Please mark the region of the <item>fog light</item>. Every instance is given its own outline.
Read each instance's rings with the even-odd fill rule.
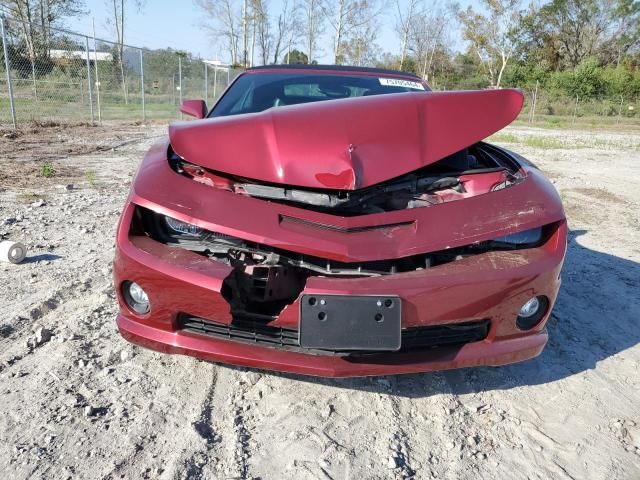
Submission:
[[[516,322],[517,325],[520,330],[528,330],[536,326],[546,313],[549,303],[547,297],[543,296],[538,296],[530,299],[522,306],[518,314]]]
[[[540,302],[536,296],[525,303],[522,307],[519,312],[519,316],[525,318],[531,317],[536,314],[539,308]]]
[[[150,308],[150,303],[147,294],[141,286],[134,282],[128,281],[123,283],[122,290],[124,298],[128,306],[137,313],[144,314],[149,312]]]

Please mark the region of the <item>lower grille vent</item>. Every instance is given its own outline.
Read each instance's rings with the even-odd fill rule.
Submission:
[[[297,329],[267,325],[263,323],[250,320],[235,320],[230,324],[224,324],[188,315],[182,313],[178,320],[178,326],[181,330],[192,333],[222,339],[256,344],[289,350],[312,353],[308,350],[304,349],[299,346]],[[487,337],[490,326],[489,320],[478,320],[464,323],[407,328],[402,331],[402,343],[401,352],[406,352],[422,350],[437,347],[459,345],[483,340]],[[332,351],[323,351],[319,353],[328,354]],[[350,352],[351,355],[355,354],[368,352]]]

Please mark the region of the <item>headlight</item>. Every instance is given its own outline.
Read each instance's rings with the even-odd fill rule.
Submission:
[[[542,238],[543,232],[542,227],[536,228],[524,231],[501,237],[495,238],[492,242],[506,244],[515,246],[534,245],[540,242]]]
[[[196,236],[202,234],[202,229],[195,225],[191,224],[169,217],[165,216],[164,218],[167,225],[171,230],[177,233],[191,235]]]

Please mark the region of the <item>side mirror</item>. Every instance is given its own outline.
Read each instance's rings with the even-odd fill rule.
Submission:
[[[208,112],[207,106],[205,100],[183,100],[180,106],[180,112],[193,117],[200,119],[205,118]]]

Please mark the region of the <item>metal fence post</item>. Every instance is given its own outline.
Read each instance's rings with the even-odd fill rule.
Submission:
[[[171,83],[172,101],[172,107],[175,107],[175,73],[174,73],[171,78]]]
[[[141,73],[141,92],[142,114],[142,118],[144,122],[146,119],[146,113],[145,96],[144,73],[144,61],[143,52],[140,48],[139,53]]]
[[[31,60],[32,79],[33,81],[34,99],[37,103],[38,97],[36,78],[35,61]]]
[[[209,104],[208,103],[208,66],[207,64],[203,62],[204,68],[204,95],[205,103]]]
[[[34,99],[37,103],[38,98],[37,89],[36,78],[35,61],[35,57],[31,58],[30,59],[32,76],[33,86],[34,95]],[[32,27],[31,23],[30,25],[29,23],[29,35],[32,39],[33,38]]]
[[[90,61],[89,44],[89,40],[88,36],[85,36],[86,48],[86,59],[87,73],[88,93],[88,97],[90,110],[91,122],[94,123],[94,112],[93,108],[92,87],[91,72]],[[94,59],[95,62],[98,59]]]
[[[101,115],[100,85],[98,66],[97,49],[97,45],[95,33],[95,23],[93,17],[92,18],[93,35],[94,53],[95,80],[96,90],[96,97],[98,113],[98,120],[100,123],[102,122]]]
[[[178,57],[179,63],[179,96],[180,104],[182,104],[183,96],[182,87],[183,89],[182,76],[182,61],[181,57]]]
[[[531,123],[535,123],[535,118],[537,105],[538,97],[539,82],[540,81],[536,80],[536,85],[533,104],[532,109]]]
[[[621,100],[620,105],[619,112],[617,117],[616,124],[618,124],[620,120],[624,102],[624,98],[621,94],[620,96]]]
[[[10,70],[10,62],[8,53],[7,40],[5,29],[4,16],[0,16],[0,27],[2,40],[3,44],[4,60],[6,72],[10,107],[14,128],[18,127],[17,126],[16,114],[15,109],[13,91],[12,80]]]
[[[217,75],[218,67],[216,64],[214,67],[214,81],[213,90],[214,102],[216,98],[217,82]]]
[[[178,57],[178,61],[179,73],[178,71],[179,79],[179,88],[178,86],[179,92],[179,104],[181,107],[183,98],[182,85],[182,64],[181,57]],[[184,120],[184,115],[180,111],[180,118]]]

